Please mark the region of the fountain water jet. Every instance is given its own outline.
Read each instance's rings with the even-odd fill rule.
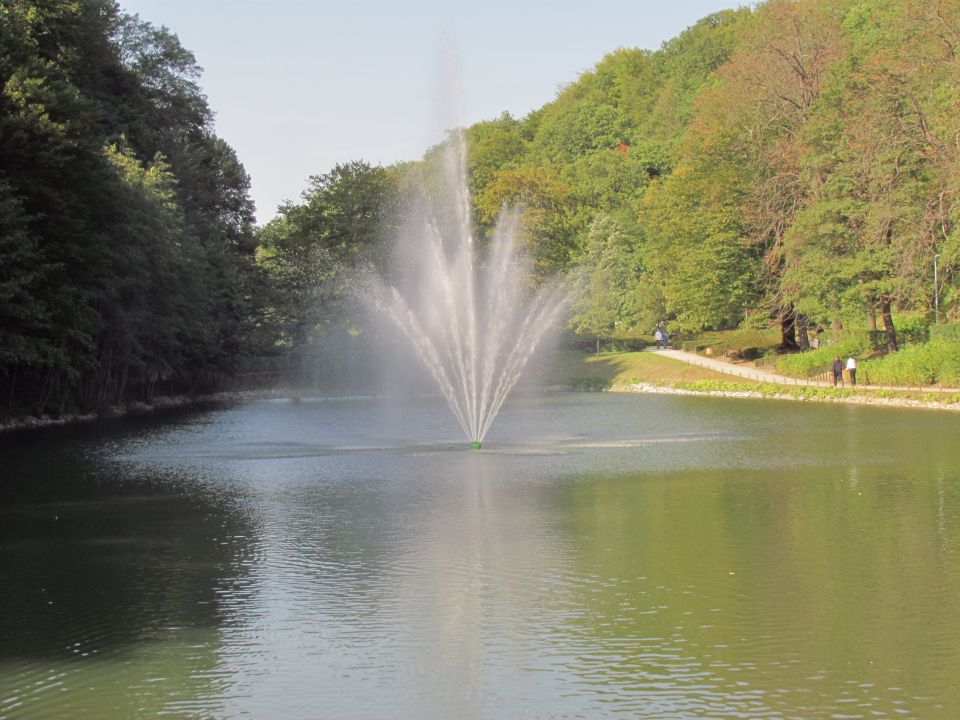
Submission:
[[[473,449],[478,449],[498,412],[538,345],[556,322],[564,304],[559,282],[533,291],[529,271],[517,252],[519,211],[507,209],[501,214],[484,257],[478,257],[471,226],[470,202],[466,182],[466,154],[464,137],[460,131],[452,133],[444,149],[444,181],[440,192],[426,193],[400,242],[406,242],[411,267],[403,290],[382,281],[373,281],[371,296],[376,308],[397,326],[430,372]]]

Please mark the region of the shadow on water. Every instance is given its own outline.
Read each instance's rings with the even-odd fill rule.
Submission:
[[[170,627],[217,627],[222,621],[217,589],[233,583],[249,550],[250,519],[234,495],[203,491],[194,480],[169,470],[129,467],[110,459],[111,448],[152,434],[174,421],[199,415],[180,411],[157,417],[8,435],[0,439],[4,478],[0,488],[0,658],[62,658],[109,654],[164,635]]]

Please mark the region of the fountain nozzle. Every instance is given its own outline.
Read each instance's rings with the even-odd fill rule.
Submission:
[[[472,450],[480,450],[481,448],[481,442],[479,441],[472,441],[468,447]]]

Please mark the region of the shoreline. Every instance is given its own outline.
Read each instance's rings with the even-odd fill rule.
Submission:
[[[225,391],[195,396],[182,395],[157,397],[151,405],[141,401],[112,406],[100,412],[70,413],[60,416],[43,415],[39,417],[28,415],[0,419],[0,434],[11,432],[85,424],[99,421],[148,415],[167,410],[210,404],[220,404],[267,398],[287,397],[294,398],[302,396],[302,391],[287,388],[259,390]],[[808,395],[780,392],[762,392],[758,390],[700,390],[643,382],[611,386],[598,392],[623,392],[649,394],[750,399],[763,399],[842,404],[877,407],[938,410],[960,413],[960,402],[949,402],[893,397],[879,397],[867,395]],[[539,389],[546,392],[585,392],[573,386],[551,385]]]
[[[137,401],[109,406],[107,409],[96,412],[78,413],[69,413],[59,416],[44,415],[40,416],[24,415],[0,419],[0,434],[25,430],[40,429],[92,423],[93,422],[149,415],[167,410],[203,405],[235,402],[274,395],[273,391],[225,391],[194,396],[185,395],[159,396],[151,403]]]
[[[960,403],[950,403],[934,400],[921,400],[909,398],[885,397],[878,397],[866,395],[840,395],[834,396],[810,395],[742,390],[697,390],[640,382],[610,387],[609,392],[630,392],[651,394],[680,395],[750,399],[764,399],[858,405],[863,406],[890,407],[917,409],[942,410],[956,412],[960,411]]]

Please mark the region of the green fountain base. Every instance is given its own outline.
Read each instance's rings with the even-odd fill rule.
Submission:
[[[481,442],[477,441],[472,441],[468,447],[472,450],[477,450],[481,449]]]

